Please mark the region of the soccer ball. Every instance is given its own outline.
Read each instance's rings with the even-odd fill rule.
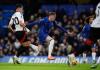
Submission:
[[[77,65],[78,64],[77,60],[73,60],[72,63],[72,65]]]

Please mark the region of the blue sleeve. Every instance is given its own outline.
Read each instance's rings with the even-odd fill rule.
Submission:
[[[86,29],[86,26],[84,26],[81,32],[82,34],[85,33]]]
[[[87,33],[89,31],[90,27],[87,25],[86,24],[83,28],[81,33],[84,34],[82,33]]]
[[[39,21],[33,21],[35,22],[30,22],[26,25],[28,26],[32,26],[40,24],[39,23]]]
[[[85,25],[80,33],[80,37],[81,35],[83,37],[85,33],[86,27]]]
[[[84,37],[85,35],[86,37],[86,33],[87,34],[89,29],[88,25],[85,25],[80,33],[80,35]]]
[[[40,26],[41,24],[44,20],[42,19],[40,20],[35,21],[33,22],[29,22],[27,25],[28,28],[30,28],[34,26],[35,25],[36,25]]]
[[[58,25],[56,25],[58,24],[54,22],[54,25],[58,28],[64,32],[66,32],[68,31],[64,28]]]

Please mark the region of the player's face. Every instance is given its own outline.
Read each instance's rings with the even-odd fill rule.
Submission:
[[[20,9],[19,7],[20,12],[23,13],[24,11],[22,6]]]
[[[89,20],[90,25],[92,23],[94,18],[92,16]]]
[[[22,6],[21,8],[18,8],[15,10],[21,13],[25,12],[24,11]]]
[[[55,21],[56,17],[56,13],[55,15],[51,15],[49,16],[51,20],[51,21]]]

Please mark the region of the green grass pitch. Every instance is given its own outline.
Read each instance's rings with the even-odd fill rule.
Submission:
[[[91,69],[90,66],[92,65],[88,64],[79,64],[75,66],[70,67],[66,64],[14,64],[4,63],[0,63],[0,70],[100,70],[100,65],[95,69]]]

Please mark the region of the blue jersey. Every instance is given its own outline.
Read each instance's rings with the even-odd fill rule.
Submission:
[[[46,17],[38,21],[30,23],[28,26],[32,26],[36,24],[40,27],[39,28],[38,35],[40,43],[44,44],[43,43],[45,42],[46,38],[48,35],[50,31],[51,27],[55,26],[56,27],[57,27],[62,30],[62,31],[67,32],[66,29],[65,29],[62,27],[61,27],[55,23],[48,20],[48,17]]]
[[[86,24],[83,28],[80,34],[83,38],[89,38],[90,34],[90,28],[91,28],[90,24]]]

